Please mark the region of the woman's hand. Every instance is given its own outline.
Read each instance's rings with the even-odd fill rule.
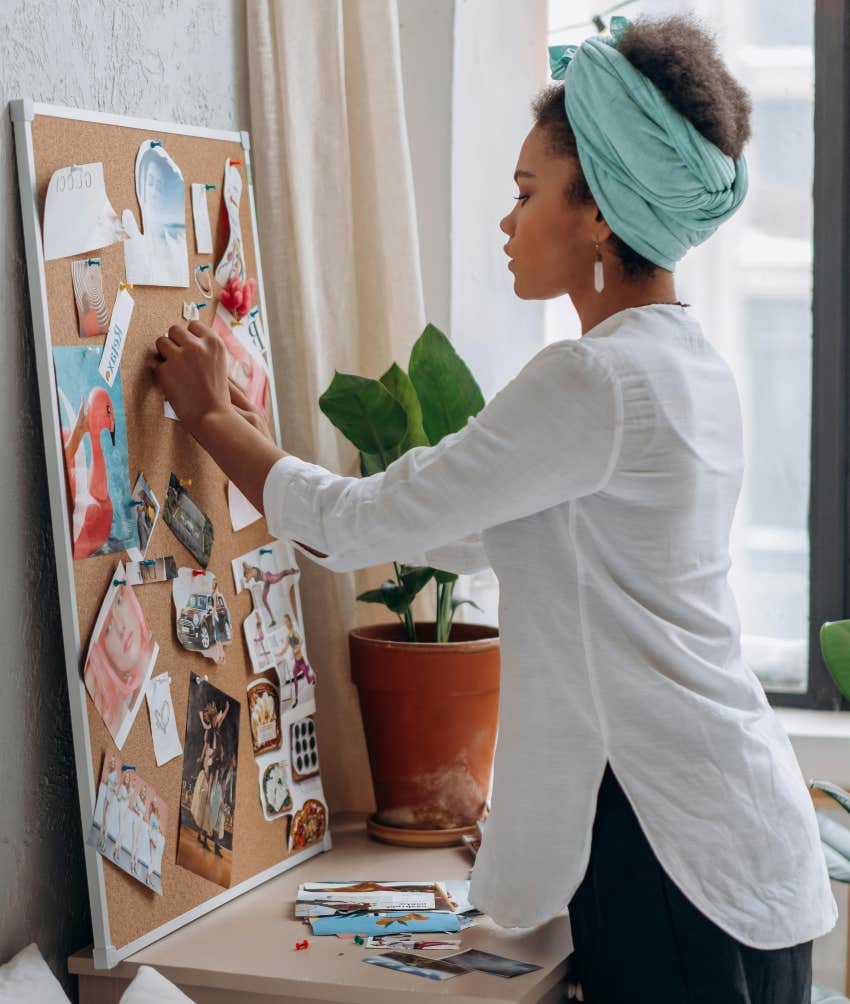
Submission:
[[[188,431],[194,435],[199,428],[202,420],[212,414],[227,412],[231,408],[227,368],[227,350],[222,340],[212,328],[198,321],[191,321],[186,329],[176,324],[170,327],[167,335],[157,339],[155,345],[160,360],[153,362],[154,380]]]

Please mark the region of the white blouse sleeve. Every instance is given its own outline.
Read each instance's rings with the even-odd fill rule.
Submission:
[[[263,498],[266,521],[273,536],[299,541],[329,556],[322,559],[295,545],[312,560],[335,571],[348,571],[392,561],[413,563],[425,553],[472,538],[480,531],[600,490],[610,478],[618,458],[623,428],[623,398],[619,380],[606,359],[579,340],[566,340],[545,347],[461,429],[444,437],[434,446],[414,447],[383,471],[363,479],[338,475],[289,454],[276,462],[265,479]]]

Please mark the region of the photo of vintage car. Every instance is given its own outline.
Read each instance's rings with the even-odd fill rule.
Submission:
[[[214,593],[196,592],[191,594],[177,619],[177,631],[180,642],[186,649],[199,649],[205,651],[217,642],[227,645],[232,639],[232,628],[230,614],[223,596],[219,591]]]

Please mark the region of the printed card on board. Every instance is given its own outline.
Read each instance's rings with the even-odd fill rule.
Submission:
[[[213,525],[196,500],[172,473],[170,476],[163,513],[163,519],[177,538],[187,549],[198,562],[201,568],[206,568],[209,562],[214,538]]]
[[[225,658],[224,646],[232,642],[232,622],[230,612],[213,572],[200,573],[196,570],[184,567],[179,569],[172,583],[172,595],[175,611],[177,639],[184,649],[197,652],[219,665]]]
[[[96,621],[83,670],[84,681],[87,691],[119,750],[123,747],[143,699],[159,650],[144,613],[132,587],[126,584],[123,564],[119,562]]]
[[[134,508],[130,504],[127,434],[120,371],[110,388],[98,372],[100,347],[60,346],[53,349],[66,473],[73,509],[72,526],[73,556],[75,560],[137,547],[139,542]]]
[[[234,849],[233,836],[238,756],[240,703],[197,675],[190,675],[181,793],[177,864],[223,887],[230,887]]]
[[[92,825],[86,841],[106,859],[113,862],[124,871],[156,892],[162,894],[162,865],[168,808],[166,803],[152,784],[139,776],[133,767],[121,764],[113,753],[104,758]]]

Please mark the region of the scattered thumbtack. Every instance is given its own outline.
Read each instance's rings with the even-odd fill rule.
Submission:
[[[295,950],[301,950],[309,948],[309,941],[305,939],[304,941],[298,942],[295,943]]]
[[[354,942],[359,945],[364,945],[365,941],[364,937],[358,934],[356,934],[354,938]]]

